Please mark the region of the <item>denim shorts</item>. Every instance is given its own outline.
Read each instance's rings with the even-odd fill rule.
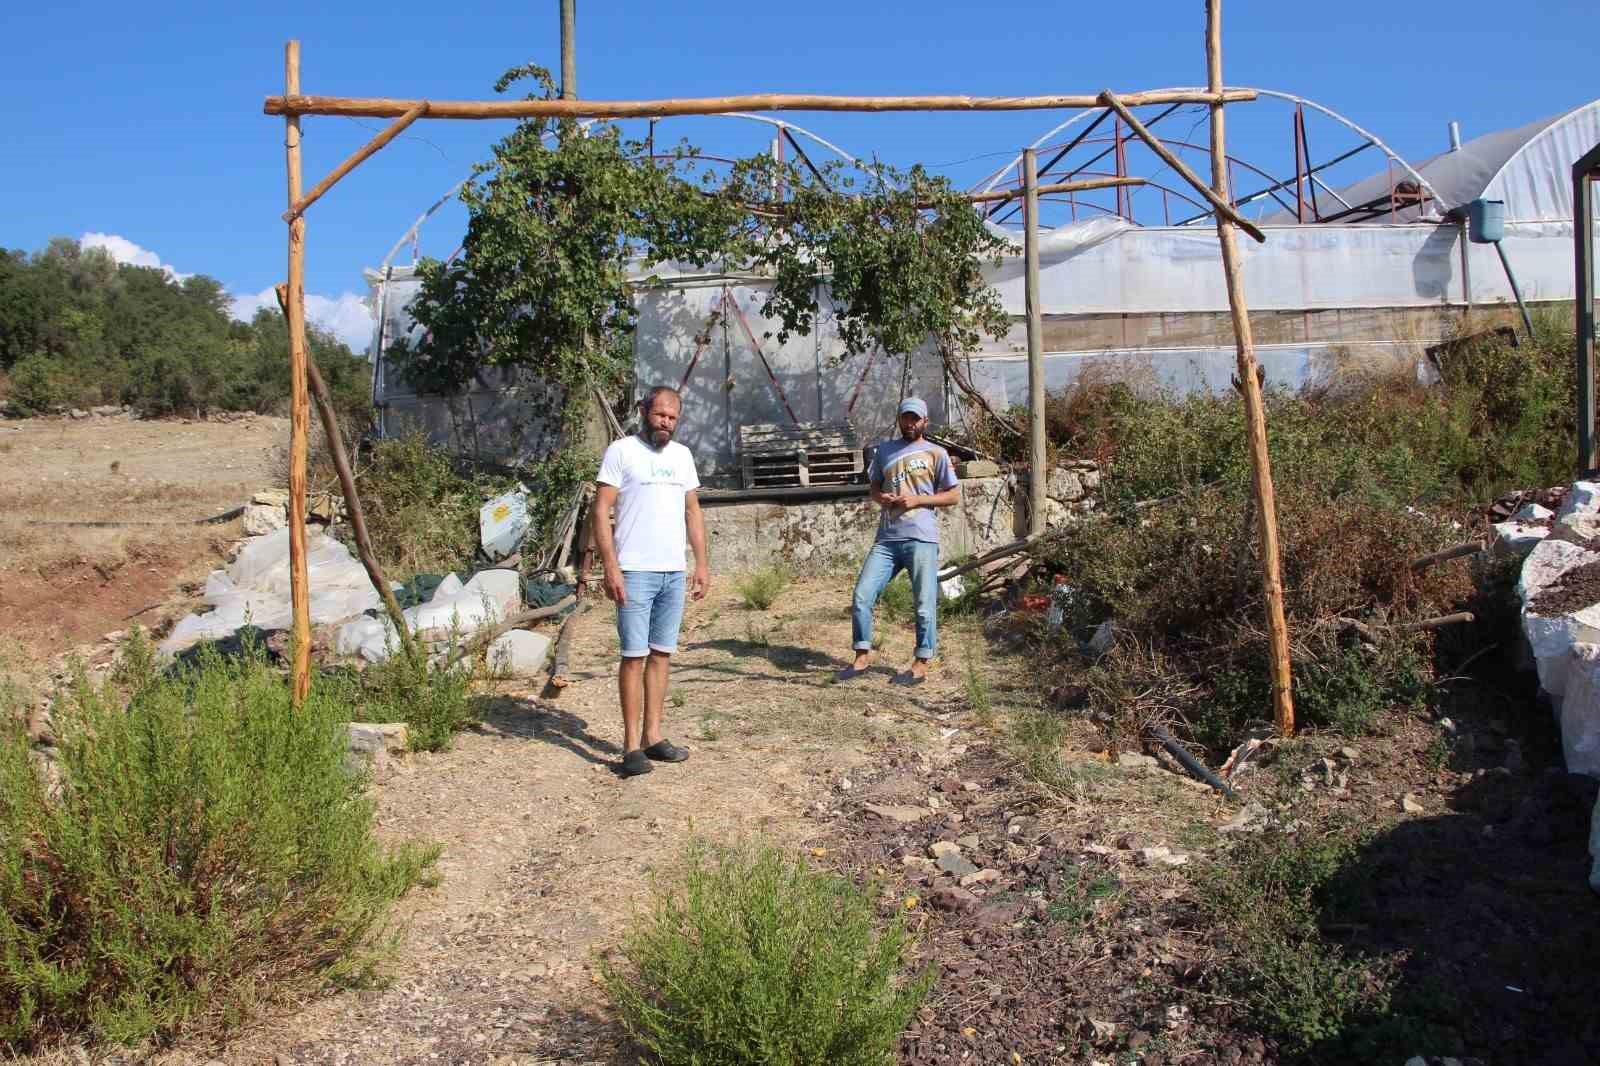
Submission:
[[[685,598],[685,572],[623,571],[626,601],[617,610],[617,627],[623,658],[638,658],[646,656],[649,650],[671,655],[676,649]]]

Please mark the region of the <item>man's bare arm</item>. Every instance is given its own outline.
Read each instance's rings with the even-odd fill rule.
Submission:
[[[612,523],[612,514],[618,495],[618,487],[599,482],[590,519],[595,545],[601,557],[604,574],[603,585],[608,597],[620,606],[626,601],[626,592],[615,545]]]
[[[692,490],[686,494],[685,500],[687,535],[696,559],[696,565],[691,584],[691,595],[694,600],[702,599],[709,589],[709,559],[703,513],[699,503],[696,491]]]

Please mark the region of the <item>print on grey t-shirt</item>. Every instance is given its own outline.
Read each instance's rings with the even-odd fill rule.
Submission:
[[[934,495],[954,487],[958,484],[947,454],[941,447],[925,440],[907,442],[903,438],[883,442],[876,450],[868,474],[868,482],[881,482],[882,491],[889,494]],[[888,508],[881,513],[877,541],[914,540],[939,543],[937,516],[932,508],[917,508],[912,510],[892,513]]]

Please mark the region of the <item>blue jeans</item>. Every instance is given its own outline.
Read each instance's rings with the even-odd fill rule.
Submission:
[[[643,658],[651,651],[670,654],[676,650],[684,604],[685,586],[685,572],[623,571],[626,600],[617,610],[617,627],[622,658]]]
[[[853,648],[858,651],[871,650],[872,644],[873,610],[885,586],[902,570],[909,571],[914,596],[917,643],[915,656],[920,659],[931,659],[936,651],[939,547],[937,543],[912,540],[876,542],[865,558],[855,586],[852,610]]]

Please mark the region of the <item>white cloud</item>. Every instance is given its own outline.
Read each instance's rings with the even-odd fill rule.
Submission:
[[[87,231],[80,239],[79,243],[82,248],[100,248],[108,252],[117,263],[160,269],[174,280],[181,281],[193,275],[180,272],[162,262],[157,254],[119,235]]]
[[[371,345],[374,326],[373,317],[358,295],[347,291],[334,298],[312,293],[306,294],[306,315],[308,322],[329,331],[359,356]],[[255,294],[233,295],[230,310],[233,318],[248,322],[260,308],[277,308],[276,294],[271,287]]]
[[[374,321],[359,295],[348,291],[332,297],[309,293],[306,297],[307,318],[309,322],[329,331],[360,355],[371,345]],[[117,263],[160,269],[177,282],[194,275],[181,272],[162,262],[159,255],[120,235],[88,231],[79,240],[80,247],[105,249]],[[230,314],[237,320],[249,321],[261,307],[277,307],[274,291],[270,287],[257,294],[231,294]]]

